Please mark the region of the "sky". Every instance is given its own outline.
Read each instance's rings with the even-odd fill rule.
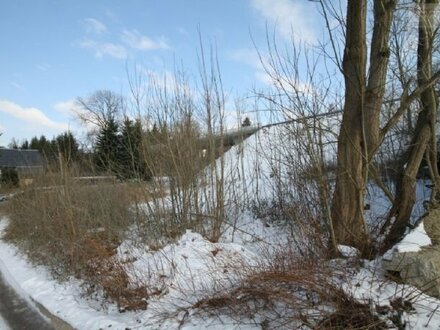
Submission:
[[[108,89],[124,95],[128,95],[127,68],[141,67],[143,72],[161,75],[172,72],[176,62],[181,64],[190,75],[197,75],[197,53],[200,45],[199,32],[205,45],[216,44],[224,89],[228,95],[247,95],[255,88],[263,88],[268,82],[255,50],[265,47],[266,30],[275,31],[276,37],[283,41],[295,40],[314,43],[322,31],[319,11],[314,3],[304,0],[90,0],[0,0],[0,133],[0,146],[7,146],[13,137],[19,141],[43,134],[50,138],[66,130],[79,131],[79,124],[72,111],[76,97],[86,97],[97,90]]]

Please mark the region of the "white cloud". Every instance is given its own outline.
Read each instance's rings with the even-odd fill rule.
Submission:
[[[98,129],[97,125],[90,122],[83,122],[79,119],[81,115],[86,115],[87,113],[75,100],[71,99],[65,101],[61,101],[53,105],[53,108],[57,111],[66,114],[72,118],[78,124],[74,126],[77,128],[77,131],[81,131],[81,129],[85,129],[86,132],[93,132]]]
[[[108,56],[119,59],[126,59],[130,49],[144,51],[166,49],[170,48],[166,41],[163,37],[153,39],[147,36],[143,35],[137,30],[123,30],[120,36],[120,42],[116,43],[102,40],[102,38],[93,38],[85,37],[81,40],[77,41],[74,45],[81,48],[91,50],[97,58],[103,58],[104,56]]]
[[[68,130],[68,126],[66,123],[62,123],[56,122],[47,117],[42,111],[36,108],[32,107],[23,107],[13,102],[5,100],[0,100],[0,111],[18,119],[29,123],[36,126],[41,126],[55,130],[59,131],[63,131]]]
[[[74,115],[78,113],[81,109],[81,108],[77,103],[76,101],[71,99],[72,100],[62,101],[57,103],[53,106],[56,111],[66,114],[70,115]]]
[[[38,64],[37,63],[36,68],[39,70],[44,72],[49,70],[50,69],[50,65],[46,64]]]
[[[105,24],[98,20],[93,18],[85,18],[82,23],[87,33],[99,35],[102,34],[107,31],[107,28]]]
[[[168,49],[170,48],[166,42],[163,37],[157,38],[158,39],[153,39],[147,36],[143,35],[137,30],[124,30],[121,37],[122,41],[132,48],[138,50],[147,51],[149,50]]]
[[[26,89],[20,84],[16,82],[11,82],[11,85],[15,88],[21,91],[25,91]]]
[[[270,64],[270,60],[266,53],[259,53],[255,50],[244,48],[242,49],[237,49],[229,53],[229,58],[244,64],[246,64],[254,69],[254,75],[256,80],[268,86],[276,87],[280,87],[280,81],[275,78],[279,75],[273,69]],[[283,86],[288,92],[311,96],[316,92],[312,85],[303,82],[299,80],[297,81],[291,77],[283,77],[282,82]]]
[[[179,27],[178,29],[178,33],[186,37],[190,36],[189,35],[189,32],[183,27]]]
[[[88,49],[94,52],[95,57],[101,58],[107,55],[119,59],[125,59],[127,56],[127,51],[125,47],[119,44],[108,42],[100,42],[89,39],[83,39],[77,43],[77,46],[82,47],[80,48]]]
[[[317,11],[314,4],[306,1],[294,0],[250,0],[251,6],[263,16],[268,23],[276,24],[277,29],[284,38],[288,39],[292,38],[296,41],[303,41],[311,43],[317,42],[313,27],[316,23],[316,15]]]

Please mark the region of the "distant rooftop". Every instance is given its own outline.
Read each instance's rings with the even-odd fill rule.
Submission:
[[[3,167],[42,167],[44,164],[44,160],[42,156],[38,150],[28,149],[29,150],[14,149],[0,148],[0,168]]]

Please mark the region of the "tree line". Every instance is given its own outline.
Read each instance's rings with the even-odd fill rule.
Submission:
[[[31,149],[38,150],[45,158],[50,163],[51,163],[62,157],[64,161],[70,164],[76,162],[80,159],[82,152],[80,148],[80,144],[76,137],[70,132],[64,132],[50,139],[43,135],[39,137],[35,136],[29,140],[25,139],[19,143],[17,140],[13,139],[9,145],[9,148],[26,150]]]
[[[31,149],[40,151],[49,166],[58,166],[61,159],[65,166],[79,165],[85,171],[91,171],[100,174],[111,174],[123,179],[136,179],[147,180],[151,178],[151,172],[146,162],[146,143],[153,144],[161,143],[162,137],[168,134],[166,126],[159,128],[155,123],[151,129],[144,129],[140,120],[126,117],[119,121],[112,117],[102,121],[95,136],[90,150],[82,147],[77,137],[71,132],[64,132],[50,139],[43,135],[34,137],[29,140],[25,139],[20,142],[14,139],[10,142],[9,147],[15,149],[27,150]]]

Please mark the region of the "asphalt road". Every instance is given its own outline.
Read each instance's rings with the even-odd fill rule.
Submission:
[[[11,286],[7,284],[1,272],[0,273],[0,330],[49,330],[56,329],[50,324],[49,318],[45,319],[37,310],[35,306],[31,306],[28,301],[27,301],[17,294]],[[0,204],[3,204],[4,200],[4,195],[0,195]],[[0,212],[0,219],[2,214]]]
[[[0,271],[0,330],[50,330],[54,329],[59,330],[73,330],[73,328],[65,322],[48,311],[42,306],[35,302],[32,306],[28,301],[15,292],[15,290],[6,282],[2,273]],[[1,194],[0,196],[0,222],[3,214],[1,206],[4,205],[4,201],[1,201]]]
[[[7,283],[5,283],[3,275],[0,272],[0,329],[3,330],[1,327],[7,325],[10,330],[50,330],[55,329],[36,309],[35,307],[30,305],[27,301],[18,295],[16,293]]]

